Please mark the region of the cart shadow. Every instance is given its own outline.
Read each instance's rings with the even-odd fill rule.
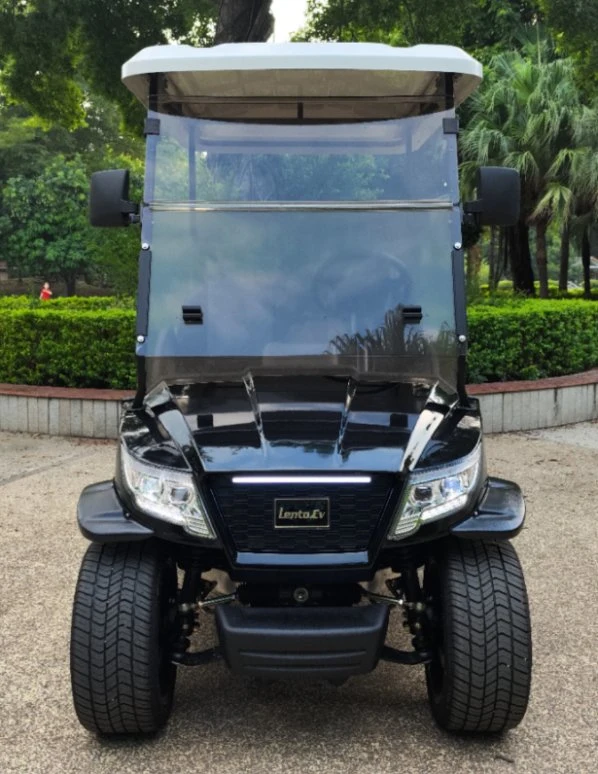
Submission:
[[[151,756],[168,756],[171,749],[227,749],[231,743],[246,750],[253,750],[260,760],[268,760],[283,751],[289,760],[298,761],[342,759],[348,766],[359,750],[384,748],[385,755],[418,760],[425,745],[427,756],[443,758],[448,754],[458,761],[478,760],[488,764],[502,766],[515,763],[508,735],[501,737],[457,737],[442,731],[435,725],[428,706],[423,669],[381,664],[373,674],[352,678],[341,686],[319,683],[310,683],[241,678],[230,673],[222,663],[209,667],[180,670],[172,715],[167,728],[152,737],[116,738],[95,741],[109,757],[125,750],[144,750]]]

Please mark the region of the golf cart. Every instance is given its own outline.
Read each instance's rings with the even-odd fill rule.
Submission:
[[[521,530],[526,512],[519,486],[487,475],[479,405],[464,389],[467,339],[462,223],[512,225],[519,215],[519,178],[512,169],[481,168],[475,201],[459,203],[456,108],[481,81],[481,65],[461,50],[444,46],[391,47],[375,44],[236,44],[201,50],[184,45],[146,48],[123,66],[123,82],[146,107],[147,159],[142,206],[130,202],[126,170],[96,172],[91,185],[91,222],[100,227],[142,223],[136,329],[138,387],[135,399],[124,405],[114,479],[85,487],[78,504],[78,525],[91,544],[83,560],[74,602],[71,653],[72,686],[76,713],[86,729],[102,734],[150,733],[165,725],[171,711],[177,670],[222,661],[239,676],[342,682],[373,670],[379,661],[424,666],[432,714],[442,728],[456,732],[498,732],[517,726],[527,709],[531,671],[530,625],[525,585],[516,553],[508,541]],[[388,631],[389,617],[402,616],[412,644],[402,650]],[[215,621],[218,644],[210,643],[208,622]]]

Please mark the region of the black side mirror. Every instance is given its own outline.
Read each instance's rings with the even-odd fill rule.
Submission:
[[[89,206],[90,221],[93,226],[108,227],[119,227],[128,226],[139,208],[129,200],[129,170],[102,170],[92,174],[91,179]]]
[[[481,167],[478,172],[477,183],[477,201],[465,203],[464,208],[465,212],[474,216],[477,223],[481,226],[511,226],[516,224],[520,215],[520,177],[517,170],[504,167]]]

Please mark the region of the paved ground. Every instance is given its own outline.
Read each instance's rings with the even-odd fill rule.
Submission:
[[[510,772],[589,774],[598,770],[598,454],[598,424],[549,432],[488,438],[489,469],[495,474],[516,479],[524,487],[529,509],[528,528],[515,540],[525,567],[533,613],[535,666],[531,705],[522,726],[498,740],[455,739],[437,730],[428,714],[422,669],[384,665],[371,675],[351,680],[344,687],[270,684],[234,679],[222,665],[185,671],[180,675],[173,718],[167,730],[155,740],[101,742],[79,727],[71,706],[68,666],[70,607],[78,566],[86,544],[75,526],[74,511],[78,493],[85,484],[111,476],[114,452],[113,445],[0,433],[0,773],[75,772],[176,774],[189,771],[201,773],[338,774]]]

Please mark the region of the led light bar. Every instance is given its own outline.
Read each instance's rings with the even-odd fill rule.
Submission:
[[[370,484],[372,480],[371,476],[300,476],[236,476],[232,478],[233,484],[254,484],[258,485],[271,484],[344,484],[348,485],[363,484]]]

